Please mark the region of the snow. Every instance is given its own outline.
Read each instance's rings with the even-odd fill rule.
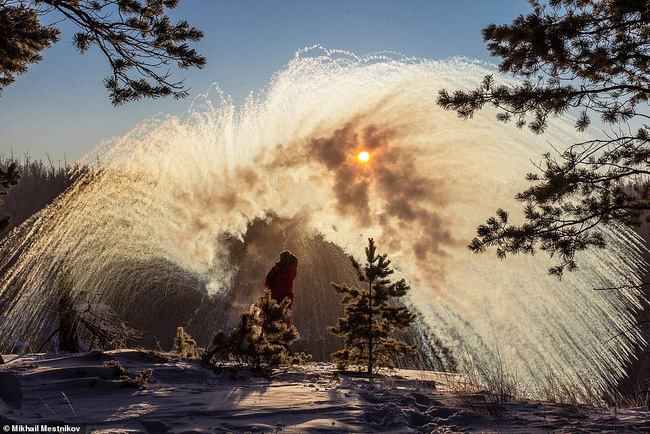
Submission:
[[[3,355],[5,364],[0,367],[0,425],[82,424],[88,432],[127,433],[277,432],[296,433],[384,432],[393,433],[424,432],[518,432],[636,432],[650,429],[649,414],[645,408],[617,409],[601,409],[582,406],[563,406],[537,402],[509,402],[503,418],[489,416],[485,410],[485,398],[479,395],[463,396],[458,387],[462,383],[458,375],[414,370],[397,370],[378,377],[336,372],[330,363],[314,363],[289,369],[270,380],[242,371],[235,374],[228,372],[217,373],[203,368],[198,361],[160,356],[135,350],[119,350],[105,353],[97,352],[71,355],[39,354],[19,356]],[[114,370],[103,365],[108,360],[118,360],[132,377],[142,369],[152,368],[154,372],[146,389],[124,388],[124,383],[113,375]]]

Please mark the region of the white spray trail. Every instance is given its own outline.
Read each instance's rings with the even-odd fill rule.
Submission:
[[[620,378],[640,336],[633,326],[633,311],[639,307],[637,292],[594,291],[600,287],[638,284],[643,267],[638,239],[628,230],[606,228],[609,250],[589,252],[579,258],[581,270],[560,281],[546,275],[547,258],[514,257],[501,262],[491,254],[475,256],[466,247],[477,226],[501,206],[513,212],[512,221],[520,218],[514,195],[525,187],[524,176],[544,151],[578,141],[569,121],[557,120],[542,137],[496,122],[489,109],[467,122],[435,106],[438,89],[472,89],[492,67],[460,59],[441,62],[400,58],[384,55],[362,57],[318,48],[302,51],[277,75],[264,93],[250,99],[239,109],[218,94],[216,103],[206,97],[196,101],[185,118],[161,117],[147,121],[126,136],[99,148],[85,160],[95,168],[54,204],[5,240],[0,266],[8,269],[0,290],[5,302],[2,331],[5,338],[34,339],[47,329],[62,273],[74,284],[73,295],[109,303],[131,297],[113,286],[116,278],[127,279],[144,272],[133,264],[156,262],[173,264],[198,278],[213,295],[229,291],[235,270],[229,262],[223,235],[243,236],[249,223],[272,212],[283,218],[302,220],[313,231],[360,258],[367,237],[374,237],[413,288],[410,302],[420,315],[423,331],[451,349],[470,346],[474,355],[490,363],[497,348],[505,364],[540,388],[548,373],[557,373],[573,383],[603,392]],[[364,165],[355,158],[361,149],[371,152],[371,161]],[[147,278],[165,280],[164,269]],[[165,294],[151,293],[152,304]]]

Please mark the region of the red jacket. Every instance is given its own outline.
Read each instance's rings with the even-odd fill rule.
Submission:
[[[289,305],[289,309],[291,309],[294,296],[293,289],[293,282],[297,273],[297,265],[292,265],[285,267],[281,267],[275,264],[268,273],[265,280],[265,288],[271,290],[271,297],[279,303],[285,298],[289,298],[291,302]]]

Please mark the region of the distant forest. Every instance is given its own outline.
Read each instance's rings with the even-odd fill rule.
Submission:
[[[6,168],[11,162],[17,162],[21,177],[18,185],[10,189],[8,194],[2,198],[1,211],[11,214],[11,221],[8,229],[0,234],[0,240],[15,227],[18,226],[34,214],[49,204],[70,185],[74,182],[79,172],[66,162],[55,165],[52,161],[32,160],[27,154],[22,160],[12,157],[0,156],[0,168]]]

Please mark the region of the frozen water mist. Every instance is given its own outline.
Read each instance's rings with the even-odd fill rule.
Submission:
[[[7,346],[12,340],[36,341],[54,329],[52,308],[60,297],[62,274],[76,299],[147,313],[173,295],[195,293],[189,322],[210,321],[212,314],[235,300],[243,306],[251,300],[280,248],[291,247],[304,259],[299,267],[296,310],[304,316],[295,322],[303,334],[317,334],[332,318],[325,315],[317,328],[306,324],[319,309],[336,311],[334,298],[319,295],[318,309],[300,302],[308,294],[329,294],[328,281],[353,278],[341,250],[360,257],[367,237],[375,237],[381,250],[389,253],[399,274],[410,280],[413,289],[409,301],[420,316],[420,339],[438,340],[463,363],[493,366],[499,358],[528,387],[542,387],[549,374],[584,389],[606,390],[621,376],[639,338],[631,313],[638,308],[638,292],[593,291],[597,288],[638,283],[643,266],[638,238],[624,229],[605,229],[611,247],[580,256],[581,270],[559,281],[545,274],[549,264],[544,257],[512,257],[500,263],[492,254],[474,256],[466,247],[478,226],[500,206],[512,212],[513,222],[520,207],[512,197],[525,186],[522,179],[542,152],[578,140],[569,120],[555,122],[542,137],[496,122],[488,109],[466,122],[434,105],[439,88],[473,88],[492,67],[461,59],[439,62],[380,55],[360,58],[348,53],[314,49],[299,52],[286,68],[275,75],[266,91],[237,108],[217,91],[196,100],[184,119],[163,116],[148,120],[123,138],[103,145],[85,159],[93,169],[55,203],[5,239],[0,267],[6,270],[0,290],[4,302],[2,332]],[[275,220],[284,222],[274,228],[276,243],[265,242],[264,228]],[[372,160],[363,166],[355,157],[361,149],[371,152]],[[260,234],[253,243],[249,231],[255,223]],[[242,297],[245,286],[251,295]]]

